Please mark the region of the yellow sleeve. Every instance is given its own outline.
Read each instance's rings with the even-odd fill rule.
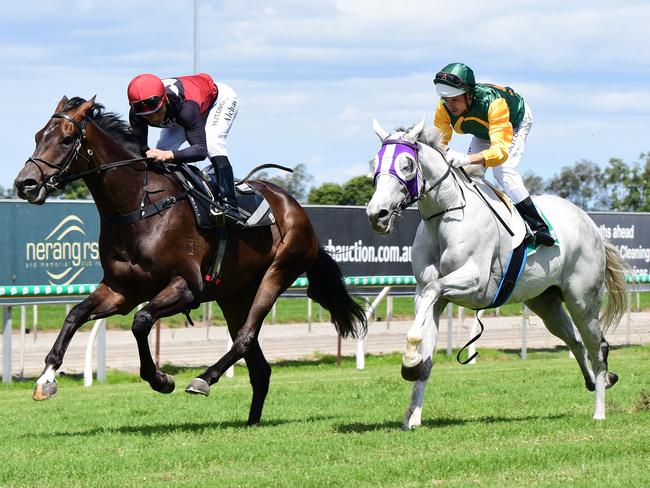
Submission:
[[[489,135],[491,143],[491,147],[481,153],[485,159],[485,165],[489,167],[498,166],[507,160],[509,154],[508,152],[512,143],[513,133],[513,128],[510,122],[510,114],[508,106],[505,99],[500,98],[493,101],[488,108]]]
[[[452,136],[452,129],[451,120],[448,113],[444,107],[441,99],[438,104],[435,112],[434,121],[434,126],[441,132],[442,136],[442,143],[446,145],[448,144]]]

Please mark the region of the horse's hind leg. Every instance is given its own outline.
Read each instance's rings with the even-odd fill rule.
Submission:
[[[264,356],[257,338],[251,345],[250,349],[244,357],[246,362],[249,374],[249,378],[253,391],[252,401],[249,414],[247,425],[253,425],[260,422],[264,404],[269,388],[271,373],[271,367]]]
[[[175,387],[173,378],[169,375],[158,370],[152,358],[149,346],[148,336],[154,323],[160,318],[165,317],[184,311],[190,303],[194,302],[194,294],[189,288],[185,279],[181,277],[177,277],[144,307],[135,314],[132,326],[132,331],[136,339],[141,364],[140,369],[140,377],[149,383],[154,390],[163,393],[171,393]]]
[[[247,425],[259,424],[264,404],[269,388],[271,369],[263,354],[256,336],[244,358],[248,369],[250,382],[253,390],[253,395]],[[238,332],[246,321],[248,311],[253,298],[252,293],[245,294],[241,293],[237,301],[225,300],[221,306],[231,337],[236,338]],[[186,389],[188,393],[208,395],[210,386],[204,378],[210,367],[203,375],[194,379]]]
[[[576,293],[570,289],[565,292],[565,302],[568,310],[576,325],[589,354],[595,379],[595,403],[593,419],[600,420],[605,419],[605,390],[617,382],[618,378],[615,373],[608,373],[607,359],[609,350],[609,346],[600,327],[599,310],[602,299],[602,293],[599,288],[595,287]]]
[[[290,275],[279,269],[270,268],[266,273],[252,300],[245,295],[237,300],[223,300],[224,304],[222,309],[226,317],[233,342],[232,348],[213,365],[209,367],[200,375],[192,380],[186,389],[187,393],[197,393],[207,396],[211,385],[217,382],[226,370],[240,359],[244,358],[253,360],[253,364],[258,367],[255,373],[251,373],[251,381],[254,391],[249,420],[249,425],[252,421],[259,422],[259,418],[268,386],[268,379],[269,375],[254,348],[259,348],[257,338],[264,319],[281,293],[293,282],[297,273]]]
[[[563,308],[559,289],[551,287],[540,295],[525,302],[527,306],[541,318],[549,331],[554,335],[562,340],[570,349],[578,363],[585,380],[585,385],[588,390],[594,391],[595,387],[595,378],[590,366],[588,354],[582,342],[576,336],[572,320]]]

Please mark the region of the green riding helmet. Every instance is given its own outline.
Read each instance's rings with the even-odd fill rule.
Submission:
[[[441,97],[453,97],[465,93],[473,93],[475,84],[475,79],[473,71],[466,65],[462,63],[451,63],[444,67],[441,71],[436,74],[434,81],[437,93]]]

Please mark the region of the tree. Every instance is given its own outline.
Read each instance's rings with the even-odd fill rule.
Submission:
[[[571,167],[567,165],[561,169],[560,174],[552,177],[547,184],[546,191],[555,194],[572,202],[584,210],[600,210],[607,207],[607,200],[603,185],[604,181],[604,175],[600,168],[593,162],[586,160],[580,160]]]
[[[62,199],[81,199],[79,200],[91,199],[90,193],[86,185],[83,180],[77,180],[73,182],[65,186],[65,187],[61,193],[56,193]]]
[[[371,179],[366,176],[359,176],[352,178],[343,184],[331,183],[324,183],[320,187],[312,188],[309,194],[307,202],[311,204],[334,205],[358,205],[365,206],[370,200],[374,192],[374,186]]]
[[[296,165],[293,169],[293,173],[289,173],[285,175],[271,176],[268,172],[264,171],[257,174],[256,179],[268,181],[280,186],[289,192],[297,200],[302,203],[305,199],[307,197],[308,187],[314,179],[307,171],[307,167],[303,163]]]
[[[544,193],[545,185],[543,178],[535,174],[532,170],[528,170],[522,177],[525,187],[531,195],[540,195]]]
[[[611,202],[610,205],[612,209],[620,211],[650,211],[650,205],[648,201],[650,195],[650,153],[640,155],[640,159],[645,159],[644,165],[636,162],[629,165],[619,158],[610,158],[609,165],[604,172],[604,182],[606,186],[606,192]]]
[[[6,189],[0,185],[0,198],[10,199],[14,199],[18,198],[14,187],[6,188]]]
[[[344,198],[344,191],[341,185],[334,183],[325,183],[318,187],[312,188],[308,196],[307,203],[311,204],[332,205],[340,205]]]
[[[371,178],[364,176],[358,176],[349,180],[343,184],[343,200],[342,204],[347,205],[359,205],[366,206],[374,194],[374,186]]]

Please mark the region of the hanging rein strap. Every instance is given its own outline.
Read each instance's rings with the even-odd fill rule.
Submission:
[[[457,360],[461,365],[465,365],[472,361],[472,360],[478,356],[478,352],[475,352],[465,360],[461,362],[460,356],[463,351],[479,339],[484,331],[484,326],[478,315],[478,309],[476,319],[479,324],[481,329],[479,333],[475,336],[461,348],[457,354]]]

